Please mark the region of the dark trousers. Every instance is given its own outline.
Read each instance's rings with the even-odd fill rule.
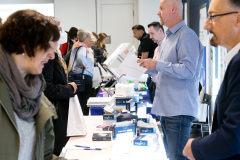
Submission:
[[[61,152],[62,148],[65,146],[69,139],[69,137],[67,137],[67,123],[68,119],[69,99],[65,99],[65,100],[60,101],[55,104],[58,117],[58,118],[53,120],[54,128],[55,140],[54,145],[54,149],[53,153],[58,156]]]
[[[82,109],[83,115],[89,115],[89,108],[87,106],[87,102],[90,96],[91,96],[92,88],[92,77],[87,75],[85,75],[85,90],[86,91],[77,93],[80,104]]]
[[[152,81],[151,81],[148,88],[149,90],[150,98],[152,102],[153,103],[155,95],[156,85],[156,83]]]

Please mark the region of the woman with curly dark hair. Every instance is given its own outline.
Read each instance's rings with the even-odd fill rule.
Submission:
[[[55,115],[50,110],[52,104],[41,94],[45,87],[45,82],[41,73],[45,63],[54,58],[54,51],[57,46],[57,42],[60,36],[57,26],[50,21],[47,17],[34,10],[21,10],[10,15],[4,24],[0,28],[0,130],[0,159],[9,160],[30,160],[34,159],[43,160],[58,158],[52,154],[54,141],[52,118]]]

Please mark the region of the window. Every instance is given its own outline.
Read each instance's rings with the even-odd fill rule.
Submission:
[[[8,4],[4,5],[6,4],[1,4],[0,7],[0,15],[2,19],[3,24],[8,17],[10,15],[16,11],[26,9],[32,9],[37,11],[47,16],[54,16],[54,4],[52,3],[48,3],[44,4]]]

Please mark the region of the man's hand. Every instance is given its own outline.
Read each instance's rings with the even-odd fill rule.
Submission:
[[[139,65],[149,70],[157,69],[156,68],[157,60],[155,59],[140,59],[136,62],[141,64]]]
[[[136,50],[135,55],[138,56],[138,52]]]
[[[67,84],[73,85],[72,86],[74,90],[74,94],[76,92],[77,88],[77,86],[75,82],[71,82]]]
[[[127,49],[123,52],[126,54],[130,53],[129,52],[129,49]]]
[[[195,160],[194,156],[192,152],[191,145],[193,140],[194,140],[192,137],[191,140],[190,138],[184,148],[183,153],[183,155],[187,157],[187,158],[191,160]]]

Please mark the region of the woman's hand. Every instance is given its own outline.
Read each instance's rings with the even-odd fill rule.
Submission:
[[[86,66],[82,66],[79,66],[80,69],[84,69],[82,68],[84,67],[85,70],[86,68]]]
[[[108,56],[108,53],[103,53],[103,55],[104,57]]]
[[[74,94],[76,92],[77,88],[77,86],[75,82],[69,82],[71,83],[67,83],[72,86],[74,90]]]
[[[127,49],[123,52],[126,54],[130,53],[129,52],[129,49]]]

